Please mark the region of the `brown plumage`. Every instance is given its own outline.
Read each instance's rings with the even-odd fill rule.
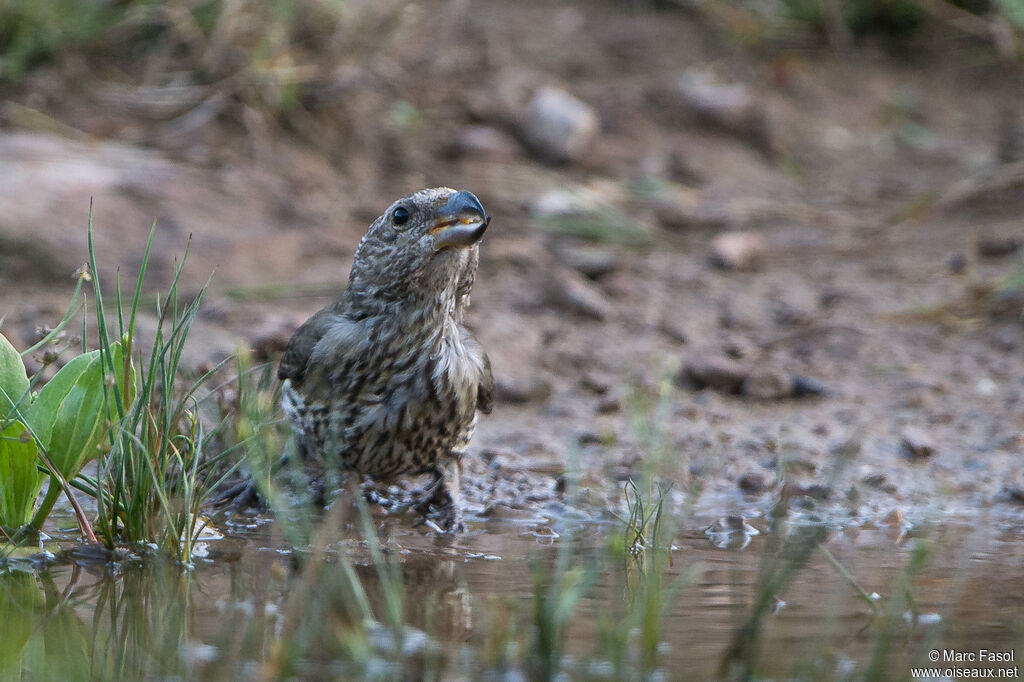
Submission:
[[[335,302],[315,314],[294,333],[281,360],[278,373],[283,383],[282,406],[294,429],[305,461],[387,479],[397,476],[433,473],[436,480],[420,507],[424,512],[432,504],[439,512],[439,522],[445,529],[461,528],[460,468],[477,420],[477,412],[490,413],[493,400],[493,379],[488,357],[462,323],[479,260],[478,243],[489,222],[479,201],[469,192],[440,188],[423,190],[396,202],[370,226],[355,255],[347,289]]]

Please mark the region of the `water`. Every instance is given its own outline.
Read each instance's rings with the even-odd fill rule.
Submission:
[[[275,523],[222,527],[226,537],[206,544],[190,572],[156,559],[126,555],[108,564],[81,552],[62,555],[39,571],[17,562],[0,573],[0,679],[234,679],[408,677],[521,679],[520,672],[537,675],[534,594],[549,585],[569,528],[524,523],[480,523],[458,538],[434,537],[392,520],[382,524],[381,542],[403,585],[401,640],[387,627],[388,599],[366,543],[353,539],[330,541],[326,556],[290,551]],[[1018,520],[977,515],[915,529],[863,528],[829,532],[823,544],[865,592],[879,595],[876,614],[819,548],[811,551],[809,561],[771,601],[754,648],[757,674],[766,678],[857,679],[871,669],[872,661],[885,661],[876,670],[882,679],[908,679],[911,667],[931,665],[928,652],[1011,652],[1013,663],[942,663],[947,667],[1014,667],[1024,653],[1024,527]],[[664,679],[714,679],[721,675],[723,658],[752,611],[774,538],[764,532],[719,548],[696,521],[678,534],[658,599],[664,614],[653,677]],[[608,525],[586,524],[572,531],[577,548],[566,568],[593,581],[566,619],[567,641],[557,652],[557,664],[577,678],[615,679],[623,670],[638,675],[643,667],[642,632],[624,636],[625,661],[615,662],[615,645],[631,599],[638,599],[637,565],[608,559]],[[376,622],[366,625],[344,575],[350,564]],[[907,571],[908,562],[924,558],[920,571]]]

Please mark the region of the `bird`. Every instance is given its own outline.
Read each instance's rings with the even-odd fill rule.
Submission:
[[[463,461],[480,415],[491,413],[494,399],[494,380],[489,357],[463,322],[479,262],[479,244],[491,220],[474,193],[446,188],[422,189],[393,203],[370,227],[356,249],[347,286],[340,296],[301,325],[288,342],[278,366],[282,409],[293,429],[303,461],[388,481],[402,476],[433,475],[415,507],[424,517],[433,508],[440,530],[456,532],[463,529],[460,481]]]

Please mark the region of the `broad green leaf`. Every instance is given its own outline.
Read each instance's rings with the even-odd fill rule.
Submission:
[[[98,447],[102,444],[107,425],[118,422],[118,410],[115,402],[122,399],[121,394],[115,394],[112,386],[106,387],[106,391],[109,395],[109,404],[105,394],[105,380],[101,359],[98,355],[88,363],[71,386],[57,409],[48,438],[39,435],[41,441],[47,444],[49,455],[56,466],[65,477],[70,479],[77,475],[83,466],[98,455]],[[125,358],[123,348],[119,342],[110,346],[119,388],[125,386]],[[134,367],[129,363],[128,372],[128,402],[133,401],[135,396]],[[45,429],[45,421],[40,421],[40,427]]]
[[[0,433],[0,526],[12,531],[30,522],[35,502],[46,477],[37,470],[37,449],[36,442],[28,436],[25,425],[20,422],[13,422]]]
[[[29,385],[25,367],[20,355],[9,342],[4,335],[0,333],[0,420],[5,419],[12,408],[27,392]]]
[[[26,418],[34,433],[44,447],[49,447],[50,436],[61,404],[78,379],[91,364],[100,364],[100,352],[97,350],[77,356],[60,369],[40,391],[37,397],[27,411]]]
[[[49,440],[48,450],[53,463],[66,478],[72,479],[83,466],[98,454],[96,449],[102,438],[102,430],[106,416],[101,366],[98,362],[91,365],[74,383],[59,407]]]

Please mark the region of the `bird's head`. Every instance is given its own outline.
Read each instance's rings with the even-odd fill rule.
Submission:
[[[355,254],[347,295],[356,303],[384,305],[401,301],[415,303],[429,300],[455,298],[469,291],[478,260],[478,244],[490,221],[479,201],[472,193],[445,188],[422,190],[399,200],[373,222]]]

